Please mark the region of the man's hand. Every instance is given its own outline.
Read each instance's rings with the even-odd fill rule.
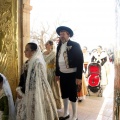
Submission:
[[[59,76],[55,76],[55,80],[58,81],[60,80],[60,77]]]
[[[80,79],[76,79],[76,85],[78,85],[82,84],[82,80]]]

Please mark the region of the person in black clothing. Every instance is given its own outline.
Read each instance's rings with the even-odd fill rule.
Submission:
[[[25,86],[27,74],[28,62],[29,61],[26,61],[23,67],[23,69],[22,73],[20,77],[20,81],[18,86],[21,88],[21,92],[25,94]],[[19,93],[18,96],[19,97],[20,97]]]
[[[83,63],[83,54],[79,44],[76,42],[70,40],[70,36],[71,38],[73,36],[73,32],[69,27],[63,26],[61,26],[56,29],[57,34],[60,36],[60,40],[58,46],[57,45],[56,62],[56,80],[60,80],[60,84],[62,96],[63,101],[64,105],[64,115],[58,119],[61,120],[65,120],[69,118],[70,117],[68,109],[68,105],[69,101],[70,100],[72,104],[73,113],[72,120],[78,120],[77,115],[77,87],[79,84],[80,86],[82,81]]]

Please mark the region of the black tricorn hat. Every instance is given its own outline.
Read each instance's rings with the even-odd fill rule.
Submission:
[[[60,32],[63,31],[67,31],[70,35],[70,37],[72,37],[74,33],[73,33],[72,29],[68,28],[70,27],[63,26],[61,26],[57,28],[56,31],[59,36],[60,34]]]

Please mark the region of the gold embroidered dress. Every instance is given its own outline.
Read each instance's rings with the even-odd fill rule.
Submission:
[[[47,55],[43,54],[43,56],[45,60],[47,68],[47,78],[53,92],[54,97],[56,102],[57,108],[57,109],[61,109],[62,107],[62,102],[60,93],[60,89],[59,84],[55,79],[55,63],[56,55],[54,51],[52,51]]]
[[[77,93],[78,97],[83,97],[87,95],[88,93],[87,88],[86,81],[84,73],[82,75],[82,84],[80,92]]]

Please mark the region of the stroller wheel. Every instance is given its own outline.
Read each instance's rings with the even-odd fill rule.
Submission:
[[[102,97],[102,94],[99,96]]]
[[[101,86],[99,92],[98,97],[102,97],[102,88]]]
[[[101,91],[98,95],[98,97],[102,97],[102,93]]]
[[[102,97],[102,94],[98,94],[98,97]]]

